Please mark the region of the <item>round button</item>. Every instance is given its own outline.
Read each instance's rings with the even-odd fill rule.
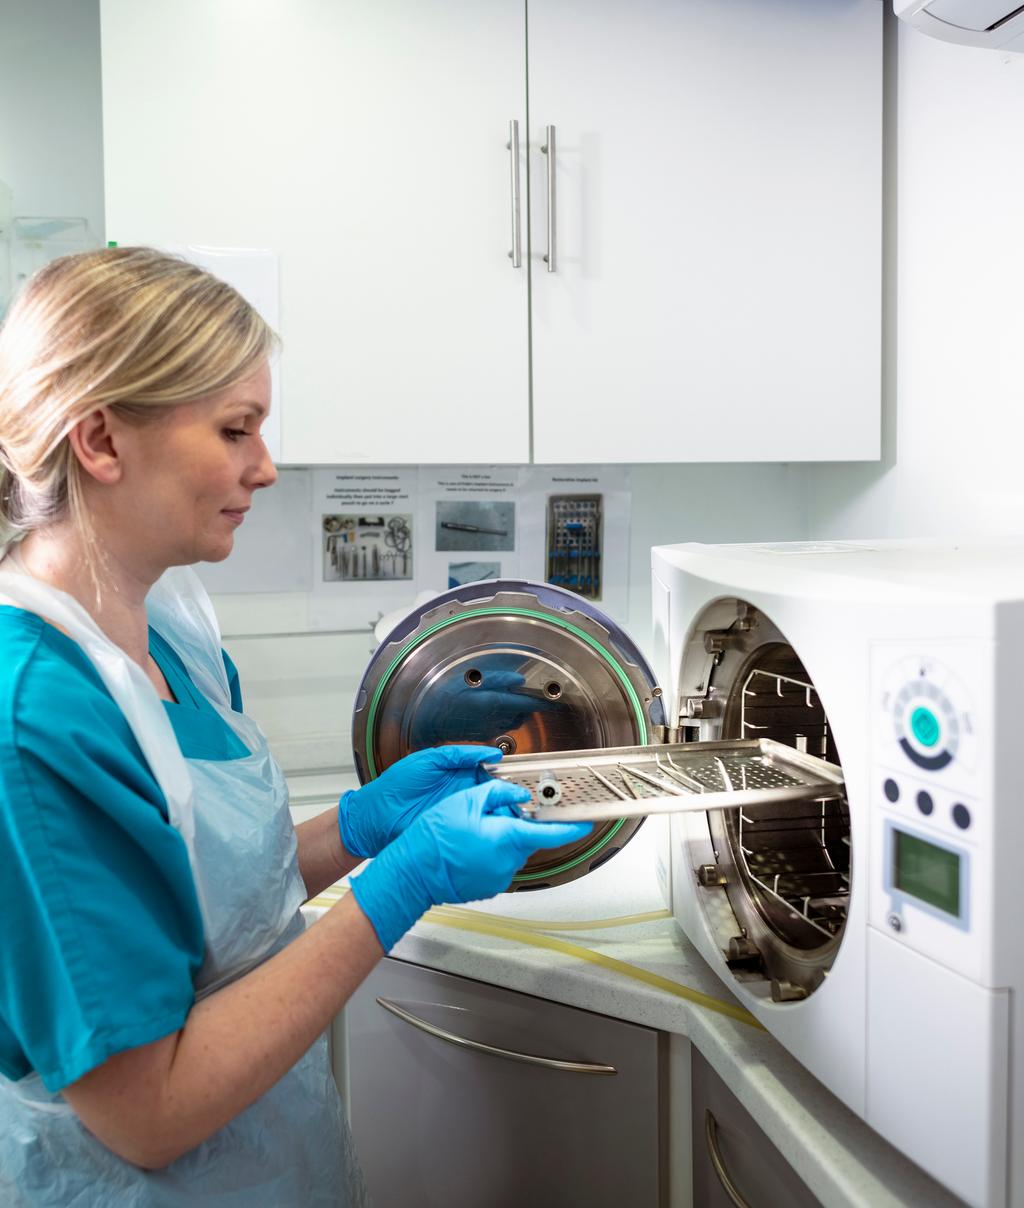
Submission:
[[[932,797],[927,791],[921,790],[917,795],[916,800],[917,806],[920,812],[925,815],[931,815],[934,808],[934,802]]]
[[[939,740],[941,731],[940,723],[934,713],[928,707],[920,706],[914,709],[910,719],[911,730],[916,740],[926,747],[934,747]]]
[[[886,797],[891,803],[895,803],[899,799],[900,791],[898,784],[895,780],[888,778],[884,783],[884,792]]]
[[[969,810],[965,805],[959,803],[953,806],[952,815],[953,821],[958,828],[965,830],[971,825],[971,816]]]

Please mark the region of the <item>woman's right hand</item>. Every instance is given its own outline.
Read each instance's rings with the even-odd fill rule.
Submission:
[[[554,848],[583,839],[593,830],[590,823],[537,823],[518,817],[514,808],[529,799],[528,791],[506,781],[494,780],[456,792],[419,816],[401,835],[388,845],[352,884],[352,892],[387,952],[428,908],[434,905],[488,898],[508,888],[513,877],[529,856],[541,848]]]

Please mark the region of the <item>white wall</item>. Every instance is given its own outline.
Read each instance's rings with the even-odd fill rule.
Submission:
[[[13,189],[15,215],[85,217],[97,244],[104,241],[103,169],[100,70],[99,0],[0,0],[0,179]]]
[[[1024,122],[1024,56],[946,44],[899,23],[896,103],[888,110],[897,168],[889,203],[889,289],[896,294],[888,346],[884,458],[882,467],[842,465],[807,468],[807,506],[811,535],[824,537],[937,536],[1024,530],[1024,335],[1024,241],[1021,237],[1024,160],[1018,149]]]
[[[714,464],[710,465],[636,465],[631,467],[632,511],[628,629],[645,652],[651,653],[650,547],[654,545],[694,541],[717,542],[796,540],[809,535],[804,491],[807,466],[768,464]]]

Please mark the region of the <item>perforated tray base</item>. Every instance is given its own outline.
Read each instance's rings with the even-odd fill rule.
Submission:
[[[783,802],[835,798],[843,793],[843,776],[840,767],[770,739],[716,741],[511,756],[484,767],[492,776],[520,784],[531,792],[531,801],[521,807],[524,814],[538,821],[592,821],[666,813],[777,805]]]

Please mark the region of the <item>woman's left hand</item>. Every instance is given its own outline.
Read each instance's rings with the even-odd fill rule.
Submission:
[[[346,792],[338,803],[338,823],[342,844],[351,855],[362,858],[375,856],[424,811],[448,796],[478,783],[486,778],[480,770],[480,764],[500,761],[502,751],[494,747],[471,745],[449,745],[429,748],[412,753],[389,767],[380,776],[357,789]]]

